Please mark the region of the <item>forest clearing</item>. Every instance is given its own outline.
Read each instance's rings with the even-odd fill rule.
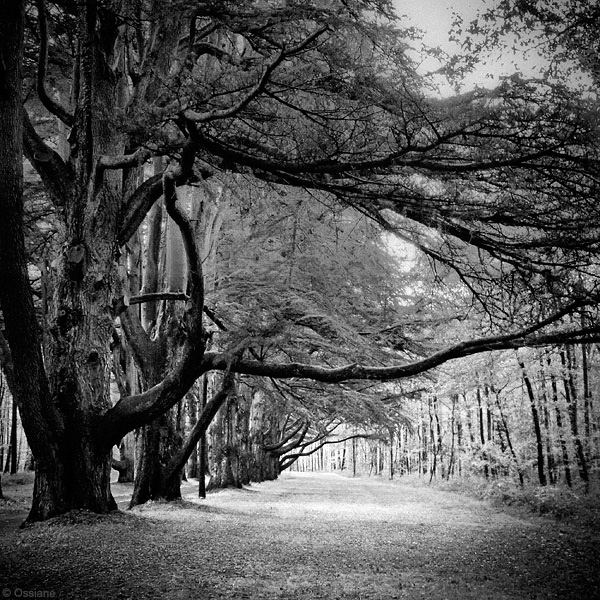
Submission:
[[[198,500],[196,482],[183,483],[183,500],[175,503],[151,502],[127,511],[102,516],[80,510],[21,529],[17,528],[28,512],[22,502],[4,503],[0,510],[0,586],[4,598],[29,597],[79,598],[244,599],[404,599],[517,600],[530,599],[591,600],[600,596],[600,532],[596,529],[497,507],[488,502],[433,487],[373,478],[348,478],[329,473],[311,474],[289,473],[276,481],[210,493],[206,500]],[[113,484],[113,492],[120,508],[126,508],[132,485]],[[6,489],[7,494],[31,491],[30,485]]]

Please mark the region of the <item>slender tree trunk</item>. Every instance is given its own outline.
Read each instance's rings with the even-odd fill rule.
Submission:
[[[208,473],[208,455],[206,429],[202,434],[199,441],[199,462],[198,466],[199,472],[199,485],[198,494],[200,498],[206,498],[206,476]],[[208,375],[204,374],[202,381],[201,404],[200,403],[201,413],[205,410],[207,404],[208,384]]]
[[[433,405],[433,411],[435,422],[435,434],[436,454],[438,458],[441,474],[442,479],[445,479],[443,448],[443,443],[441,425],[439,417],[439,405],[437,396],[434,395],[432,403]]]
[[[18,423],[17,416],[17,404],[13,397],[11,411],[11,418],[10,435],[9,448],[6,460],[6,463],[4,471],[5,473],[16,474],[18,469],[18,452],[17,427]]]
[[[579,433],[578,420],[578,396],[574,373],[574,360],[570,346],[566,346],[561,353],[561,361],[564,372],[564,379],[565,397],[567,402],[568,414],[570,422],[572,435],[575,446],[577,461],[581,480],[587,485],[589,481],[587,463]]]
[[[519,365],[521,369],[523,380],[525,384],[530,404],[534,428],[536,442],[537,462],[537,468],[539,483],[543,486],[547,485],[547,481],[544,466],[545,463],[543,451],[543,444],[539,416],[535,396],[531,382],[527,373],[523,362],[519,360]]]
[[[490,388],[486,385],[484,389],[485,391],[485,407],[486,429],[486,438],[489,447],[493,442],[494,438],[493,421],[493,415],[490,406]],[[491,478],[497,478],[497,474],[498,476],[496,461],[493,454],[492,455],[488,454]]]
[[[389,440],[390,438],[389,447],[389,479],[393,481],[394,475],[394,436],[394,431],[390,427],[389,434]]]
[[[463,422],[459,405],[456,415],[456,422],[457,426],[456,430],[457,440],[456,438],[457,446],[457,453],[458,457],[456,461],[458,468],[458,473],[459,477],[462,476],[462,466],[463,444],[464,437]],[[457,401],[458,403],[458,396]]]
[[[198,416],[197,412],[198,410],[198,399],[195,393],[191,392],[187,396],[187,407],[188,423],[192,431],[197,422]],[[199,478],[198,469],[198,445],[192,451],[189,459],[187,468],[188,470],[188,477],[193,478]]]
[[[429,481],[431,482],[433,478],[437,475],[437,463],[438,457],[436,437],[434,431],[434,426],[432,408],[432,402],[431,398],[428,398],[429,424],[429,439],[431,444],[432,464],[430,470],[430,476]]]
[[[446,479],[449,480],[454,471],[455,451],[455,440],[456,436],[455,429],[455,421],[456,407],[458,398],[458,394],[451,394],[451,405],[450,428],[451,433],[450,452],[447,471],[446,475]]]
[[[488,479],[489,477],[489,461],[487,452],[485,450],[486,440],[485,435],[485,431],[484,416],[480,386],[478,385],[476,393],[477,400],[478,416],[479,428],[480,442],[482,446],[482,460],[484,461],[484,465],[483,469],[485,478]]]
[[[542,389],[541,398],[543,415],[543,419],[545,435],[546,456],[548,476],[550,484],[556,484],[556,471],[554,454],[551,439],[549,405],[546,383],[544,364],[542,359],[540,359],[540,371],[542,382]]]
[[[588,362],[589,344],[581,344],[582,364],[582,375],[583,383],[584,405],[584,434],[587,446],[591,439],[591,418],[590,418],[592,403],[592,397],[589,379],[589,366]]]
[[[496,399],[496,403],[499,413],[508,448],[514,461],[518,476],[521,487],[524,485],[524,479],[522,469],[512,443],[506,419],[498,396]]]
[[[569,455],[565,437],[559,400],[558,387],[556,377],[552,371],[552,361],[550,355],[547,360],[547,363],[550,369],[550,378],[553,402],[555,410],[555,415],[561,450],[563,466],[565,475],[565,479],[568,487],[572,487],[572,480]]]

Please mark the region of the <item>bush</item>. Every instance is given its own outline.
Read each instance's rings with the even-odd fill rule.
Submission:
[[[592,493],[585,493],[584,488],[570,488],[563,486],[540,486],[529,484],[522,487],[512,480],[487,480],[482,477],[472,477],[454,478],[449,481],[432,480],[437,489],[467,494],[480,499],[489,501],[500,506],[507,506],[523,509],[539,515],[548,516],[557,520],[569,520],[585,526],[600,523],[600,494],[597,490]]]

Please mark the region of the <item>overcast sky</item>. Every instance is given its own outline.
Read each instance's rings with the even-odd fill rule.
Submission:
[[[407,15],[410,21],[401,21],[400,25],[415,25],[424,31],[424,43],[433,46],[440,46],[449,53],[461,51],[459,47],[449,41],[449,31],[452,25],[454,12],[461,15],[466,24],[476,18],[479,9],[485,8],[485,0],[394,0],[398,15]],[[498,84],[501,76],[512,75],[517,70],[528,76],[534,75],[535,69],[535,63],[540,60],[530,55],[526,60],[521,57],[517,58],[505,51],[503,55],[499,50],[495,50],[491,56],[482,58],[485,63],[467,80],[466,88],[472,87],[476,84],[492,87]],[[428,62],[423,65],[422,72],[434,70],[439,64]]]

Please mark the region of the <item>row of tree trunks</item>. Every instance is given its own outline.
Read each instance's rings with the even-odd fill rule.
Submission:
[[[273,412],[273,406],[267,406],[267,400],[261,390],[241,390],[239,385],[236,393],[230,396],[226,404],[220,411],[209,429],[208,436],[208,470],[210,474],[209,489],[228,487],[240,487],[249,483],[276,479],[279,475],[279,456],[265,449],[273,439],[273,434],[277,427]]]
[[[503,382],[498,388],[482,382],[493,381],[493,373],[480,372],[474,377],[472,390],[461,394],[451,393],[446,398],[425,394],[414,405],[413,413],[416,417],[412,427],[395,431],[385,448],[393,462],[389,472],[428,474],[430,478],[441,475],[475,474],[490,478],[514,476],[522,486],[528,478],[541,485],[564,483],[573,487],[573,465],[581,483],[586,489],[590,478],[590,465],[598,440],[594,438],[594,426],[600,415],[591,402],[585,403],[582,397],[593,394],[589,372],[590,347],[582,346],[532,352],[517,362],[521,378],[521,386],[509,387]],[[371,443],[355,441],[352,446],[352,473],[373,474],[381,472],[377,456],[372,453]],[[295,469],[331,469],[336,460],[335,449],[329,453],[321,448],[317,457],[304,458]],[[365,465],[363,456],[369,457]]]

